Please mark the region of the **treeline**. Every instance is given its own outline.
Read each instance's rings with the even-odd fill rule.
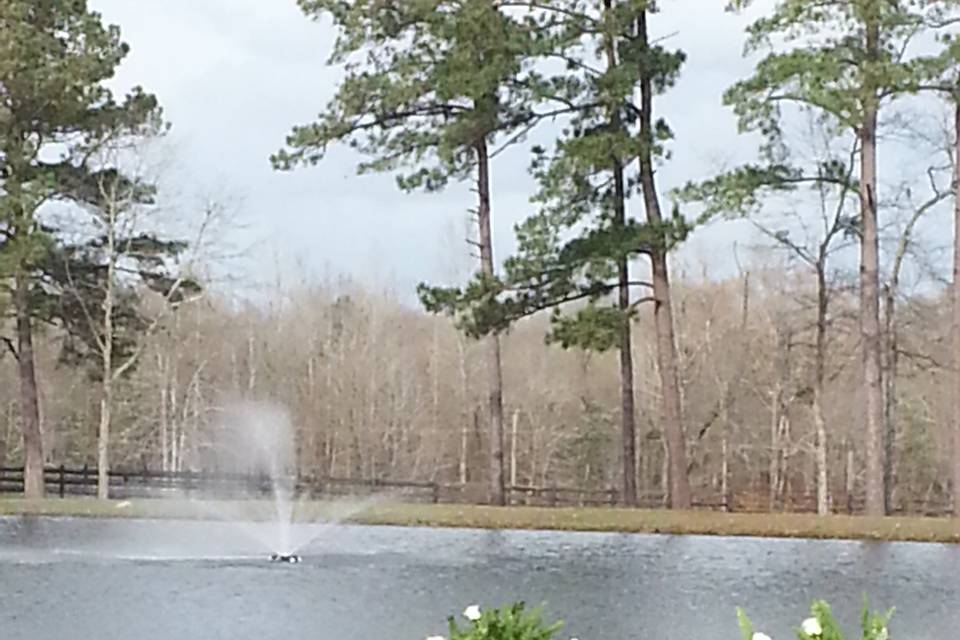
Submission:
[[[960,8],[953,0],[848,0],[827,4],[781,0],[746,29],[747,52],[759,56],[753,72],[722,95],[755,150],[754,161],[664,193],[656,182],[673,144],[704,145],[674,132],[657,107],[688,64],[657,30],[660,3],[642,0],[432,1],[320,0],[299,3],[309,18],[331,19],[338,35],[330,63],[343,68],[335,94],[316,121],[295,128],[272,160],[277,171],[317,165],[331,144],[344,144],[359,156],[358,172],[394,172],[401,191],[440,191],[453,181],[472,183],[477,275],[460,287],[422,283],[417,294],[431,317],[360,289],[302,291],[271,311],[230,309],[205,290],[196,275],[206,222],[193,243],[158,233],[156,189],[135,171],[138,146],[167,130],[156,98],[138,89],[119,102],[104,87],[128,49],[84,2],[0,2],[5,62],[0,65],[3,229],[0,262],[12,330],[5,343],[16,367],[17,411],[8,411],[7,449],[24,462],[27,495],[42,495],[42,460],[96,456],[104,499],[108,465],[142,463],[177,469],[198,463],[216,412],[234,397],[271,397],[295,411],[300,465],[332,473],[440,477],[480,487],[477,498],[503,505],[508,482],[618,487],[622,504],[637,505],[645,492],[659,492],[668,506],[687,509],[698,498],[754,494],[773,508],[811,499],[820,514],[862,492],[866,513],[877,514],[951,495],[960,511],[960,417],[960,393],[952,371],[960,358],[960,287],[917,298],[902,285],[925,222],[952,203],[960,221],[956,176],[960,168]],[[668,256],[698,228],[726,217],[748,219],[790,259],[784,267],[741,268],[741,278],[721,283],[671,282]],[[547,130],[555,134],[550,144],[530,146],[531,216],[516,226],[518,252],[504,259],[494,254],[492,192],[503,151]],[[51,202],[88,216],[85,235],[45,216]],[[910,172],[896,174],[876,159],[884,149],[906,151]],[[61,374],[77,382],[81,370],[96,387],[50,386]],[[937,108],[957,115],[943,126],[923,126]],[[70,387],[80,395],[55,419],[53,408]],[[857,281],[842,277],[851,252],[860,266]]]
[[[481,345],[460,335],[446,319],[432,317],[399,302],[393,295],[344,285],[289,292],[274,308],[234,309],[211,298],[188,306],[169,318],[150,341],[137,368],[117,388],[110,459],[118,469],[200,470],[210,459],[207,448],[218,444],[218,420],[240,400],[275,402],[289,409],[297,437],[298,461],[303,472],[346,477],[432,480],[467,485],[465,496],[486,500],[489,448],[486,429],[485,359]],[[756,271],[726,282],[679,283],[677,287],[677,329],[685,347],[679,350],[693,501],[756,508],[812,508],[816,485],[811,384],[813,360],[811,312],[804,297],[813,291],[799,279],[789,295],[779,291],[789,272]],[[532,318],[504,337],[506,475],[509,484],[604,489],[621,487],[619,385],[616,357],[544,345],[545,321]],[[941,298],[906,301],[902,314],[910,319],[901,341],[915,356],[904,359],[899,387],[895,509],[940,509],[947,494],[950,465],[949,375],[936,354],[920,351],[947,338],[949,321]],[[39,343],[38,372],[45,454],[50,463],[95,466],[100,401],[89,378],[59,362],[59,337],[52,331]],[[833,508],[844,512],[850,491],[859,509],[863,493],[863,431],[857,416],[856,301],[849,295],[837,305],[848,311],[830,351],[831,382],[823,409],[832,437],[829,462]],[[661,399],[651,313],[646,308],[637,319],[634,358],[637,384],[638,488],[644,504],[658,504],[665,495],[666,451],[659,413]],[[6,465],[23,461],[15,372],[9,361],[0,371],[3,400],[0,445]]]

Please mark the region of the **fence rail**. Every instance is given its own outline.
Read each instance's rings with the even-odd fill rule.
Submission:
[[[264,475],[217,471],[165,471],[145,469],[133,470],[116,469],[108,472],[111,496],[117,498],[204,497],[218,499],[244,498],[253,495],[269,495],[273,488],[271,480]],[[429,481],[332,477],[305,474],[286,479],[297,494],[311,498],[390,492],[402,493],[405,499],[433,503],[473,503],[485,500],[485,486],[452,484]],[[573,506],[614,507],[622,503],[618,489],[589,489],[549,486],[516,485],[506,487],[509,504],[552,507]],[[816,510],[815,496],[797,496],[771,509],[768,498],[756,492],[744,492],[725,500],[720,496],[702,496],[693,503],[696,509],[746,513],[778,511],[813,514]],[[69,467],[61,465],[44,467],[45,488],[49,496],[68,497],[97,495],[98,469],[91,467]],[[893,513],[932,516],[950,515],[951,505],[948,497],[936,496],[928,499],[899,501]],[[0,467],[0,494],[22,493],[24,488],[23,467]],[[831,508],[836,513],[863,513],[863,495],[851,495],[835,501]],[[664,495],[655,492],[638,495],[638,506],[648,508],[664,506]]]
[[[111,496],[121,498],[145,497],[167,497],[172,495],[203,496],[214,498],[248,497],[252,494],[269,494],[273,489],[273,482],[265,475],[216,471],[162,471],[143,469],[139,470],[109,470],[108,475]],[[436,482],[304,476],[287,478],[295,493],[312,497],[350,493],[370,493],[377,490],[390,491],[403,491],[420,500],[440,502],[440,485]],[[98,470],[91,467],[74,468],[59,466],[44,468],[44,481],[47,494],[60,497],[93,495],[97,494]],[[0,467],[0,493],[14,493],[24,491],[23,467]]]
[[[218,498],[248,497],[253,494],[268,495],[272,490],[272,481],[264,475],[218,471],[163,471],[146,469],[134,470],[116,469],[108,472],[111,497],[120,498],[159,498],[179,495]],[[298,495],[316,497],[379,492],[400,492],[408,499],[436,503],[452,503],[470,501],[470,491],[462,485],[452,485],[431,481],[350,478],[310,475],[301,475],[287,480]],[[620,496],[616,490],[591,490],[563,487],[507,486],[510,503],[540,506],[615,506]],[[61,465],[44,467],[44,482],[48,496],[68,497],[97,495],[98,469],[91,467],[69,467]],[[0,493],[21,493],[24,487],[23,467],[0,467]]]

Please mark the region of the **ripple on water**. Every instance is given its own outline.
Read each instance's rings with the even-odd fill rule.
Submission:
[[[960,601],[960,555],[949,545],[889,544],[608,534],[413,529],[388,527],[332,527],[303,551],[304,563],[292,567],[268,563],[263,549],[253,549],[224,526],[209,523],[0,518],[0,627],[3,637],[62,640],[63,628],[80,637],[198,640],[214,637],[334,637],[345,640],[383,636],[418,638],[444,631],[444,619],[472,602],[493,606],[517,599],[547,604],[549,613],[569,620],[564,636],[612,638],[654,637],[667,639],[737,637],[735,607],[742,604],[771,637],[789,637],[814,597],[827,597],[849,628],[854,629],[863,592],[880,608],[897,605],[893,631],[909,629],[911,640],[951,638],[960,621],[956,602]]]

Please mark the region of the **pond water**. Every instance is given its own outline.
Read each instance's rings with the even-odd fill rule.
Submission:
[[[854,631],[863,594],[877,607],[897,606],[891,630],[893,639],[930,640],[956,637],[960,622],[960,548],[947,545],[899,544],[574,533],[455,530],[379,527],[331,526],[319,534],[297,565],[270,564],[261,550],[247,546],[231,525],[220,523],[49,518],[0,518],[0,639],[62,640],[66,637],[103,640],[281,639],[286,640],[415,640],[446,631],[445,617],[469,604],[496,605],[519,599],[546,606],[547,614],[564,618],[563,639],[738,640],[735,606],[744,606],[760,628],[777,640],[790,637],[815,597],[830,599],[847,628]]]

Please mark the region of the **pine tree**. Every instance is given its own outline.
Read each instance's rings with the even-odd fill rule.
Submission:
[[[734,107],[743,130],[760,132],[767,139],[766,151],[771,162],[779,162],[786,151],[781,122],[799,107],[812,108],[857,138],[859,158],[859,215],[856,224],[860,238],[860,322],[863,374],[866,459],[866,511],[872,515],[884,514],[884,410],[881,364],[882,339],[879,312],[878,176],[877,169],[878,127],[881,110],[899,97],[927,90],[943,91],[945,75],[960,63],[960,41],[950,35],[949,28],[957,23],[958,0],[842,0],[825,4],[798,0],[780,0],[770,14],[749,26],[747,52],[770,51],[757,65],[753,76],[734,85],[725,96],[726,103]],[[911,43],[919,37],[933,34],[942,46],[932,55],[914,55]],[[737,0],[731,4],[735,9],[750,4],[750,0]]]
[[[648,42],[646,19],[653,4],[605,1],[600,8],[561,0],[537,5],[560,16],[566,39],[555,54],[568,62],[564,85],[574,94],[586,96],[553,150],[534,148],[533,171],[541,188],[534,200],[541,210],[517,227],[518,254],[506,261],[504,276],[495,280],[479,279],[464,288],[424,290],[430,306],[457,315],[465,328],[477,335],[503,330],[519,319],[545,309],[553,309],[550,339],[563,345],[601,351],[617,348],[620,354],[623,500],[628,505],[637,504],[635,458],[636,445],[631,325],[638,304],[649,301],[656,305],[658,360],[663,391],[664,423],[670,467],[669,499],[672,507],[689,508],[690,496],[665,255],[690,232],[690,225],[676,212],[669,218],[662,216],[653,175],[653,161],[665,155],[664,143],[672,136],[665,122],[652,119],[653,96],[673,84],[685,56]],[[642,224],[627,213],[628,201],[638,188],[643,192],[647,218]],[[630,263],[641,256],[651,259],[653,283],[631,277]],[[639,287],[652,293],[635,298],[631,292]],[[585,302],[570,314],[566,304]],[[637,175],[628,174],[628,166],[636,161]],[[593,68],[593,55],[601,60],[601,69]],[[581,46],[584,40],[592,41],[593,49]],[[633,100],[639,90],[640,105]]]
[[[0,154],[0,227],[5,235],[0,266],[11,295],[16,334],[13,344],[18,364],[25,457],[25,494],[32,499],[43,496],[43,452],[33,342],[34,324],[48,313],[40,287],[41,266],[56,243],[48,228],[41,224],[39,213],[43,205],[51,201],[82,202],[91,189],[96,169],[88,166],[96,145],[112,132],[132,131],[155,123],[159,113],[155,98],[136,88],[120,103],[102,83],[110,79],[128,51],[116,27],[103,25],[100,15],[89,10],[84,0],[8,0],[0,4]]]
[[[494,279],[495,266],[491,228],[491,160],[501,147],[517,141],[541,119],[568,109],[562,100],[567,93],[532,68],[530,61],[545,47],[552,31],[531,16],[512,17],[488,0],[413,0],[406,2],[383,2],[379,0],[300,0],[301,7],[310,17],[331,16],[339,33],[331,63],[345,63],[346,75],[330,104],[315,123],[296,127],[287,140],[287,148],[274,156],[274,165],[281,170],[320,162],[329,143],[342,142],[368,158],[357,166],[360,173],[398,171],[398,186],[405,191],[439,191],[452,181],[474,180],[477,195],[476,212],[481,278]],[[486,337],[489,387],[490,502],[505,504],[503,397],[499,335]],[[549,103],[541,113],[534,110]]]

